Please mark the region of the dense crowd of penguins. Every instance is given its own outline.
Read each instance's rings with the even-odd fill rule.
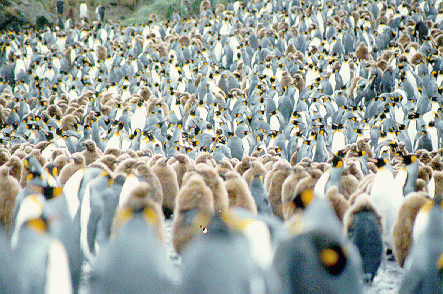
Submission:
[[[203,0],[197,17],[185,19],[176,14],[162,23],[152,14],[144,25],[125,26],[105,21],[103,6],[97,9],[97,20],[88,20],[86,4],[80,5],[80,18],[66,18],[62,1],[57,1],[58,25],[39,31],[7,32],[1,35],[0,76],[0,221],[3,228],[0,243],[0,293],[78,293],[85,264],[92,266],[88,283],[92,293],[363,293],[365,283],[371,284],[383,259],[396,260],[405,270],[399,293],[442,293],[443,246],[443,171],[442,152],[443,1],[315,1],[281,0],[233,2],[215,7]],[[172,277],[166,246],[165,222],[172,222],[171,240],[176,253],[183,257],[178,280]],[[189,0],[181,3],[189,9]]]

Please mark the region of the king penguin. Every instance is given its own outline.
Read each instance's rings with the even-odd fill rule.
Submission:
[[[317,182],[316,187],[315,185],[314,191],[315,195],[321,197],[325,197],[326,194],[329,188],[333,186],[340,188],[340,180],[343,173],[344,165],[342,157],[338,155],[334,155],[332,159],[332,166],[327,170],[323,174]]]
[[[254,198],[257,208],[257,213],[260,214],[271,215],[273,214],[271,204],[270,206],[269,196],[263,185],[263,178],[260,174],[256,174],[251,177],[251,178],[249,186],[250,191]]]
[[[416,155],[412,154],[408,154],[410,155],[405,155],[401,156],[405,165],[401,170],[399,170],[395,178],[396,183],[402,191],[404,197],[406,197],[409,193],[417,191],[417,179],[419,171],[419,161]]]
[[[352,206],[348,210],[345,215],[344,226],[350,240],[356,245],[361,257],[364,276],[364,281],[368,283],[372,282],[382,261],[383,254],[382,229],[381,217],[375,208],[368,194],[360,194],[357,198]]]
[[[349,250],[346,245],[343,245],[338,238],[327,231],[317,229],[315,230],[309,230],[281,242],[277,249],[273,263],[281,282],[281,293],[322,293],[326,288],[328,293],[363,293],[359,281],[359,269],[349,256]]]
[[[403,202],[403,192],[395,185],[393,176],[392,167],[386,158],[379,158],[377,159],[371,159],[377,166],[378,170],[373,180],[370,195],[373,202],[376,208],[379,212],[382,218],[383,230],[383,243],[389,258],[392,258],[392,234],[393,226],[398,214],[400,207]]]
[[[133,190],[133,195],[129,197],[128,201],[117,213],[114,221],[112,237],[107,246],[101,250],[92,264],[93,272],[91,279],[92,292],[97,293],[147,293],[168,293],[171,286],[171,281],[168,273],[169,269],[163,250],[160,244],[157,228],[159,223],[163,222],[160,206],[146,197],[150,185],[145,183]]]
[[[261,269],[255,262],[246,237],[237,231],[231,228],[231,213],[222,212],[212,218],[206,229],[206,233],[202,234],[190,243],[184,252],[183,256],[182,281],[179,291],[181,293],[272,293],[277,291],[278,287],[273,274]],[[234,221],[234,225],[242,225],[242,220],[238,221]]]
[[[13,250],[14,258],[18,263],[22,278],[20,282],[23,288],[23,293],[30,293],[34,291],[41,293],[72,293],[71,275],[69,269],[67,253],[62,243],[57,239],[48,234],[48,220],[42,216],[44,199],[41,195],[33,194],[26,197],[23,201],[17,219],[16,231],[11,240]]]

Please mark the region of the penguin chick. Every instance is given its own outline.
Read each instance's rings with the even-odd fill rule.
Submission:
[[[6,163],[5,165],[9,167],[10,169],[9,174],[12,176],[20,183],[21,179],[22,172],[23,168],[23,164],[21,159],[17,156],[16,155],[12,155]]]
[[[85,141],[81,144],[86,148],[82,152],[83,157],[84,155],[86,167],[97,159],[102,155],[101,151],[97,148],[96,143],[91,139],[89,139]]]
[[[342,175],[341,179],[340,180],[340,192],[344,197],[347,201],[349,199],[352,194],[356,191],[359,185],[359,181],[358,180],[354,175],[349,174],[347,175]]]
[[[223,177],[223,175],[230,171],[234,171],[234,169],[231,163],[228,158],[226,158],[226,157],[222,159],[216,167],[216,170],[219,175]]]
[[[180,189],[182,185],[183,175],[194,165],[192,165],[188,156],[184,154],[178,154],[173,157],[177,159],[178,160],[171,165],[175,172],[176,172],[178,184]]]
[[[279,217],[280,219],[284,219],[283,215],[282,200],[282,187],[285,179],[290,175],[292,169],[287,161],[279,161],[274,164],[273,169],[265,179],[265,186],[269,187],[268,192],[271,205],[275,216]]]
[[[71,176],[79,170],[86,167],[85,162],[84,156],[80,153],[76,153],[72,154],[70,158],[72,162],[65,165],[60,171],[60,177],[59,177],[61,185],[64,186],[64,184],[68,181]]]
[[[341,223],[343,223],[343,219],[345,213],[349,207],[349,205],[347,201],[344,196],[340,193],[339,194],[338,187],[336,186],[332,186],[327,190],[326,194],[326,198],[331,204],[337,216]]]
[[[288,207],[285,207],[286,203],[291,203],[293,200],[295,195],[295,191],[298,183],[303,179],[306,177],[310,177],[310,174],[306,172],[304,168],[300,166],[295,166],[292,173],[285,179],[282,186],[281,197],[283,205],[283,215],[285,220],[289,218],[291,214],[286,211]]]
[[[104,61],[106,59],[107,55],[107,48],[104,46],[99,44],[99,45],[96,46],[96,52],[98,60],[99,61]]]
[[[136,167],[137,173],[138,171],[138,176],[140,177],[148,183],[149,183],[152,189],[152,190],[149,195],[151,196],[153,200],[159,204],[161,206],[163,202],[163,193],[161,184],[157,176],[152,169],[147,163],[138,163]]]
[[[441,204],[442,196],[440,193],[434,200],[430,201],[421,208],[419,213],[416,218],[414,226],[414,238],[413,245],[405,262],[408,266],[400,287],[399,293],[437,293],[441,292],[442,284],[440,273],[441,265],[441,260],[443,252],[443,210]],[[418,225],[419,216],[425,216],[426,221],[419,222],[422,226],[416,239],[415,229]]]
[[[251,157],[247,156],[244,156],[240,162],[235,166],[235,170],[241,175],[243,175],[251,166],[252,161]]]
[[[117,173],[124,173],[127,175],[133,173],[134,166],[135,166],[137,162],[135,159],[131,158],[127,158],[127,159],[120,161],[116,168],[114,172]]]
[[[214,201],[212,191],[206,184],[202,176],[198,174],[192,174],[183,185],[178,194],[174,213],[174,217],[172,231],[172,240],[175,250],[178,254],[182,254],[183,250],[189,242],[191,240],[196,236],[204,232],[211,216],[214,212]]]
[[[372,60],[372,56],[371,56],[367,47],[363,41],[358,45],[358,46],[356,50],[355,54],[357,58],[357,59],[364,60]]]
[[[229,202],[228,195],[226,189],[225,184],[214,168],[205,164],[201,163],[195,166],[195,172],[186,173],[183,179],[183,183],[184,185],[188,177],[195,173],[200,174],[203,178],[207,186],[211,189],[214,199],[214,207],[215,213],[220,213],[220,212],[228,210],[229,206]]]
[[[10,233],[11,223],[15,205],[15,200],[17,196],[21,189],[18,181],[13,177],[9,174],[10,169],[7,165],[0,166],[0,227],[8,234]]]
[[[109,170],[114,171],[115,169],[115,164],[117,163],[117,159],[114,155],[110,154],[106,155],[104,155],[99,158],[94,162],[99,163],[103,163]]]
[[[364,280],[366,283],[372,282],[381,263],[383,254],[382,229],[381,217],[374,206],[368,194],[359,194],[353,205],[349,208],[344,217],[344,228],[349,238],[356,246],[361,256],[363,271],[365,275]]]
[[[401,207],[393,229],[393,250],[396,260],[401,267],[403,267],[406,258],[410,250],[412,243],[412,235],[415,219],[417,215],[420,210],[427,202],[428,198],[426,193],[420,192],[418,193],[412,193],[406,197]]]
[[[166,218],[169,219],[174,211],[175,202],[179,189],[178,185],[177,176],[173,168],[167,163],[169,159],[163,157],[158,159],[152,169],[158,178],[162,187],[163,199],[162,207]]]
[[[250,187],[251,183],[251,182],[254,176],[262,177],[263,180],[262,181],[264,180],[266,176],[266,172],[267,172],[262,163],[256,160],[251,162],[250,168],[245,171],[244,172],[242,176]]]
[[[242,208],[250,211],[257,214],[257,207],[255,203],[254,199],[247,185],[246,181],[242,178],[240,174],[234,171],[229,171],[224,174],[225,186],[228,194],[229,204],[229,208]]]

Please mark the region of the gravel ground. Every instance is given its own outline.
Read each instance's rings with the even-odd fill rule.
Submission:
[[[364,285],[364,293],[369,294],[385,294],[398,293],[401,281],[404,271],[395,261],[384,260],[379,268],[377,276],[374,279],[371,285]],[[180,271],[181,257],[174,251],[172,243],[172,220],[168,220],[166,223],[166,252],[171,262],[171,276],[177,284],[180,280]],[[84,272],[79,293],[83,294],[87,294],[91,293],[89,286],[89,278],[91,270],[90,265],[86,264],[83,268]]]

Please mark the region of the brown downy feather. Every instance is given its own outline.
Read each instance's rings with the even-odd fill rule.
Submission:
[[[214,212],[214,198],[211,189],[206,185],[202,176],[194,172],[183,185],[178,194],[174,213],[174,217],[172,231],[172,240],[175,250],[179,254],[181,254],[186,245],[196,236],[203,233],[207,223]],[[201,214],[193,219],[188,219],[191,217],[185,213],[189,212],[192,216],[192,210],[196,210]]]
[[[405,199],[399,211],[399,213],[393,228],[393,250],[396,260],[400,266],[403,266],[412,244],[412,237],[414,222],[417,215],[420,209],[428,200],[427,193],[419,192],[413,192],[408,195]]]
[[[326,193],[326,198],[331,204],[334,210],[336,215],[340,221],[342,223],[343,223],[344,215],[347,210],[349,207],[348,201],[346,199],[339,191],[337,186],[331,186]]]
[[[156,161],[156,164],[152,168],[152,170],[156,175],[162,187],[163,199],[162,207],[166,218],[170,218],[170,217],[174,210],[176,198],[179,190],[177,176],[174,170],[168,163],[168,158],[162,157]]]
[[[238,172],[232,170],[225,173],[223,176],[225,180],[225,187],[228,193],[229,205],[230,208],[242,208],[250,211],[256,214],[257,212],[257,207],[255,201],[247,184],[245,180],[241,176]]]

